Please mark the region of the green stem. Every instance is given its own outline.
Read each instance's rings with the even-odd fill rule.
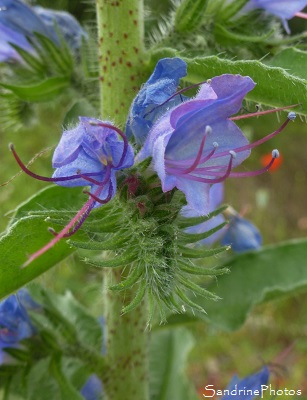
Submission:
[[[98,52],[100,96],[101,101],[100,112],[102,119],[110,120],[116,124],[124,125],[131,102],[142,84],[146,79],[145,66],[145,53],[143,39],[143,0],[96,0],[98,31]],[[121,310],[133,297],[133,293],[114,293],[107,289],[112,284],[119,283],[123,270],[105,271],[105,281],[104,315],[106,319],[107,343],[106,361],[108,366],[108,375],[103,377],[104,395],[108,400],[145,400],[149,399],[147,370],[148,358],[148,335],[145,331],[147,320],[147,311],[146,306],[139,307],[126,314],[121,316]]]
[[[110,291],[108,287],[119,282],[121,278],[121,271],[112,269],[105,272],[105,294],[104,311],[106,316],[107,336],[107,361],[109,368],[106,379],[103,382],[107,400],[149,400],[148,381],[148,334],[146,330],[148,311],[144,302],[138,307],[128,314],[121,315],[121,310],[131,299],[133,294],[126,291],[124,296],[120,293]]]
[[[96,0],[98,31],[99,80],[100,88],[101,108],[100,112],[103,119],[110,119],[116,123],[124,123],[132,100],[135,96],[145,78],[143,74],[144,68],[145,54],[143,40],[143,0]]]

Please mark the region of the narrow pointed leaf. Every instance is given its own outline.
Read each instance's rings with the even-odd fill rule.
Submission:
[[[66,76],[59,76],[55,77],[51,77],[37,83],[30,84],[26,85],[17,85],[5,84],[4,82],[0,82],[0,86],[6,89],[11,91],[22,100],[32,102],[43,102],[54,99],[61,94],[64,90],[68,88],[70,84],[70,78]]]

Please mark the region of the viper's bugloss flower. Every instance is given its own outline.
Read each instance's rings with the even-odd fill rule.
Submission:
[[[101,382],[97,375],[93,374],[92,373],[82,388],[80,392],[83,397],[87,400],[97,400],[101,399],[102,391],[103,391],[103,387]]]
[[[187,74],[187,66],[185,62],[179,58],[165,58],[158,62],[153,73],[148,80],[142,87],[132,104],[130,109],[126,126],[126,134],[129,139],[133,135],[137,144],[143,144],[153,123],[166,111],[171,108],[180,103],[181,99],[177,96],[169,101],[163,106],[162,104],[172,96],[176,92],[180,79]]]
[[[266,386],[268,382],[270,374],[268,367],[265,366],[258,372],[250,375],[240,380],[238,376],[234,376],[226,389],[226,394],[219,400],[252,400],[257,397],[262,396],[262,392],[263,386]]]
[[[31,7],[19,0],[0,0],[0,62],[15,61],[20,61],[21,57],[11,44],[15,45],[33,54],[37,53],[36,52],[30,41],[37,42],[34,33],[38,33],[47,37],[57,45],[61,42],[57,31],[58,30],[72,50],[76,50],[81,44],[82,37],[87,35],[74,17],[68,13],[51,10],[40,7]]]
[[[84,191],[89,195],[89,199],[77,214],[63,230],[59,233],[50,230],[56,237],[47,245],[31,256],[25,266],[50,248],[58,241],[62,238],[70,236],[78,230],[86,219],[92,209],[108,202],[115,196],[116,190],[116,172],[123,169],[131,167],[134,162],[134,155],[132,147],[128,143],[126,137],[122,131],[114,126],[109,122],[104,122],[96,119],[84,117],[79,117],[80,122],[76,128],[64,131],[59,143],[55,150],[53,157],[52,164],[56,170],[51,178],[38,175],[30,171],[22,162],[16,152],[13,145],[9,146],[16,160],[22,169],[29,175],[37,179],[45,181],[52,182],[65,187],[86,186],[90,186],[90,191]]]
[[[221,240],[221,245],[230,245],[232,249],[235,253],[241,253],[246,251],[259,249],[262,245],[262,237],[260,232],[256,226],[251,222],[241,216],[235,211],[230,209],[230,211],[228,210],[229,223],[225,231]]]
[[[238,75],[225,74],[211,79],[206,83],[202,84],[198,93],[194,98],[187,100],[165,112],[153,125],[143,146],[137,157],[138,162],[148,157],[153,157],[153,167],[161,180],[163,192],[167,192],[176,187],[185,194],[188,206],[203,216],[209,212],[209,191],[212,184],[221,182],[230,177],[246,177],[256,175],[268,170],[278,155],[277,151],[272,154],[272,159],[266,167],[258,171],[250,172],[232,172],[232,169],[241,164],[250,154],[252,148],[276,135],[286,126],[294,113],[279,129],[270,135],[251,144],[238,127],[232,120],[231,116],[239,111],[245,96],[255,85],[251,78]]]
[[[217,227],[225,221],[223,214],[218,214],[218,215],[203,223],[190,227],[185,230],[187,233],[194,234],[198,234],[202,233],[207,232]],[[216,183],[211,186],[209,193],[209,204],[208,213],[212,212],[218,208],[221,204],[223,200],[224,196],[224,183]],[[224,227],[210,236],[198,242],[198,244],[203,245],[210,245],[219,240],[225,231],[226,228]],[[182,215],[187,218],[200,216],[200,214],[196,212],[188,206],[184,206],[181,211]]]
[[[249,11],[255,9],[262,9],[271,14],[281,18],[283,24],[285,29],[289,35],[290,31],[287,20],[292,18],[300,11],[307,6],[307,0],[250,0],[242,10],[244,12]]]
[[[31,297],[26,289],[22,289],[17,292],[19,293],[10,296],[0,303],[0,365],[6,362],[7,356],[4,350],[6,348],[10,348],[19,347],[21,340],[31,337],[35,334],[35,329],[31,322],[29,315],[26,310],[35,309],[39,307]]]

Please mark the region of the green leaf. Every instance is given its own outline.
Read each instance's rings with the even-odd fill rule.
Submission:
[[[180,32],[192,32],[196,30],[200,25],[204,17],[204,13],[207,6],[208,0],[183,0],[180,4],[176,11],[175,20],[175,29]]]
[[[306,67],[307,63],[307,52],[298,49],[294,47],[292,47],[283,50],[275,55],[269,62],[269,66],[279,67],[283,68],[290,74],[303,79],[307,81],[307,71]]]
[[[208,289],[223,299],[216,302],[208,301],[199,296],[191,298],[207,311],[207,316],[200,315],[200,317],[225,330],[234,330],[239,328],[243,324],[251,310],[258,304],[274,299],[281,298],[307,289],[307,239],[295,240],[272,246],[268,246],[259,251],[246,253],[237,256],[225,262],[225,266],[231,267],[231,272],[218,278],[217,283]]]
[[[56,381],[60,390],[61,400],[84,400],[83,396],[76,390],[63,372],[62,369],[61,357],[60,354],[54,354],[50,361],[49,370],[51,374]]]
[[[6,84],[0,81],[0,86],[6,89],[11,91],[22,100],[32,102],[42,102],[52,100],[61,94],[65,89],[69,87],[70,83],[70,78],[67,76],[59,76],[55,77],[52,77],[39,82],[27,85],[14,85]]]
[[[46,358],[37,362],[31,369],[27,377],[27,400],[36,400],[41,399],[48,400],[61,399],[59,389],[57,384],[55,380],[51,378],[49,370],[50,358]]]
[[[188,354],[194,344],[194,340],[191,333],[187,329],[181,328],[175,329],[160,329],[153,332],[151,340],[150,353],[150,374],[152,379],[150,381],[150,400],[168,400],[172,399],[181,400],[197,400],[198,398],[195,391],[185,375],[185,368]]]
[[[281,68],[267,66],[259,61],[232,61],[213,56],[207,57],[198,57],[193,59],[183,58],[188,63],[188,75],[184,80],[193,83],[198,83],[218,75],[229,73],[250,76],[257,84],[255,88],[246,95],[246,99],[272,107],[279,107],[296,104],[301,104],[300,106],[290,109],[300,114],[307,115],[307,92],[306,87],[307,81],[296,76],[291,75],[285,70]]]
[[[80,208],[83,200],[80,189],[65,188],[55,185],[39,192],[24,203],[17,209],[14,217],[8,229],[0,238],[0,298],[7,296],[37,277],[65,258],[74,251],[63,240],[58,243],[46,253],[44,254],[25,268],[20,268],[27,260],[27,256],[38,250],[50,241],[52,237],[48,230],[49,223],[45,221],[47,215],[29,215],[29,211],[34,212],[35,210],[50,209],[54,210],[58,209],[62,209]],[[77,237],[85,238],[81,232],[77,232]]]

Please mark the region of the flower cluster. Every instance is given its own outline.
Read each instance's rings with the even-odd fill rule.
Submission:
[[[86,36],[84,31],[74,17],[66,12],[52,10],[40,7],[31,7],[19,0],[0,0],[0,62],[16,61],[20,61],[20,56],[13,46],[17,46],[35,55],[36,52],[34,44],[36,43],[35,33],[38,33],[52,40],[57,45],[61,44],[58,31],[70,48],[75,51],[80,47],[82,38]]]
[[[219,196],[215,194],[217,185],[229,177],[246,177],[258,175],[268,170],[279,155],[278,150],[273,150],[271,159],[268,164],[258,171],[244,172],[232,172],[238,166],[250,155],[251,149],[280,133],[290,121],[295,119],[295,113],[289,113],[287,119],[278,130],[251,144],[233,121],[242,117],[231,117],[241,109],[243,100],[247,93],[254,88],[255,84],[250,77],[226,74],[211,79],[201,84],[196,96],[189,98],[182,94],[184,90],[175,91],[180,80],[186,73],[186,63],[178,58],[160,60],[154,71],[133,102],[128,117],[125,134],[110,122],[97,120],[92,118],[80,117],[79,125],[75,128],[64,132],[53,156],[53,166],[55,170],[52,178],[42,177],[28,170],[19,158],[12,145],[11,150],[22,169],[32,177],[69,187],[76,186],[90,186],[89,199],[84,206],[66,227],[59,233],[52,231],[55,237],[48,245],[30,257],[27,264],[53,246],[57,241],[74,233],[83,223],[92,209],[110,201],[116,193],[116,173],[151,158],[151,167],[160,179],[163,192],[167,192],[177,188],[185,194],[188,210],[196,215],[206,215],[216,206]],[[228,236],[234,237],[232,226],[247,227],[237,216],[230,225]],[[128,140],[142,146],[135,159],[132,146]]]

